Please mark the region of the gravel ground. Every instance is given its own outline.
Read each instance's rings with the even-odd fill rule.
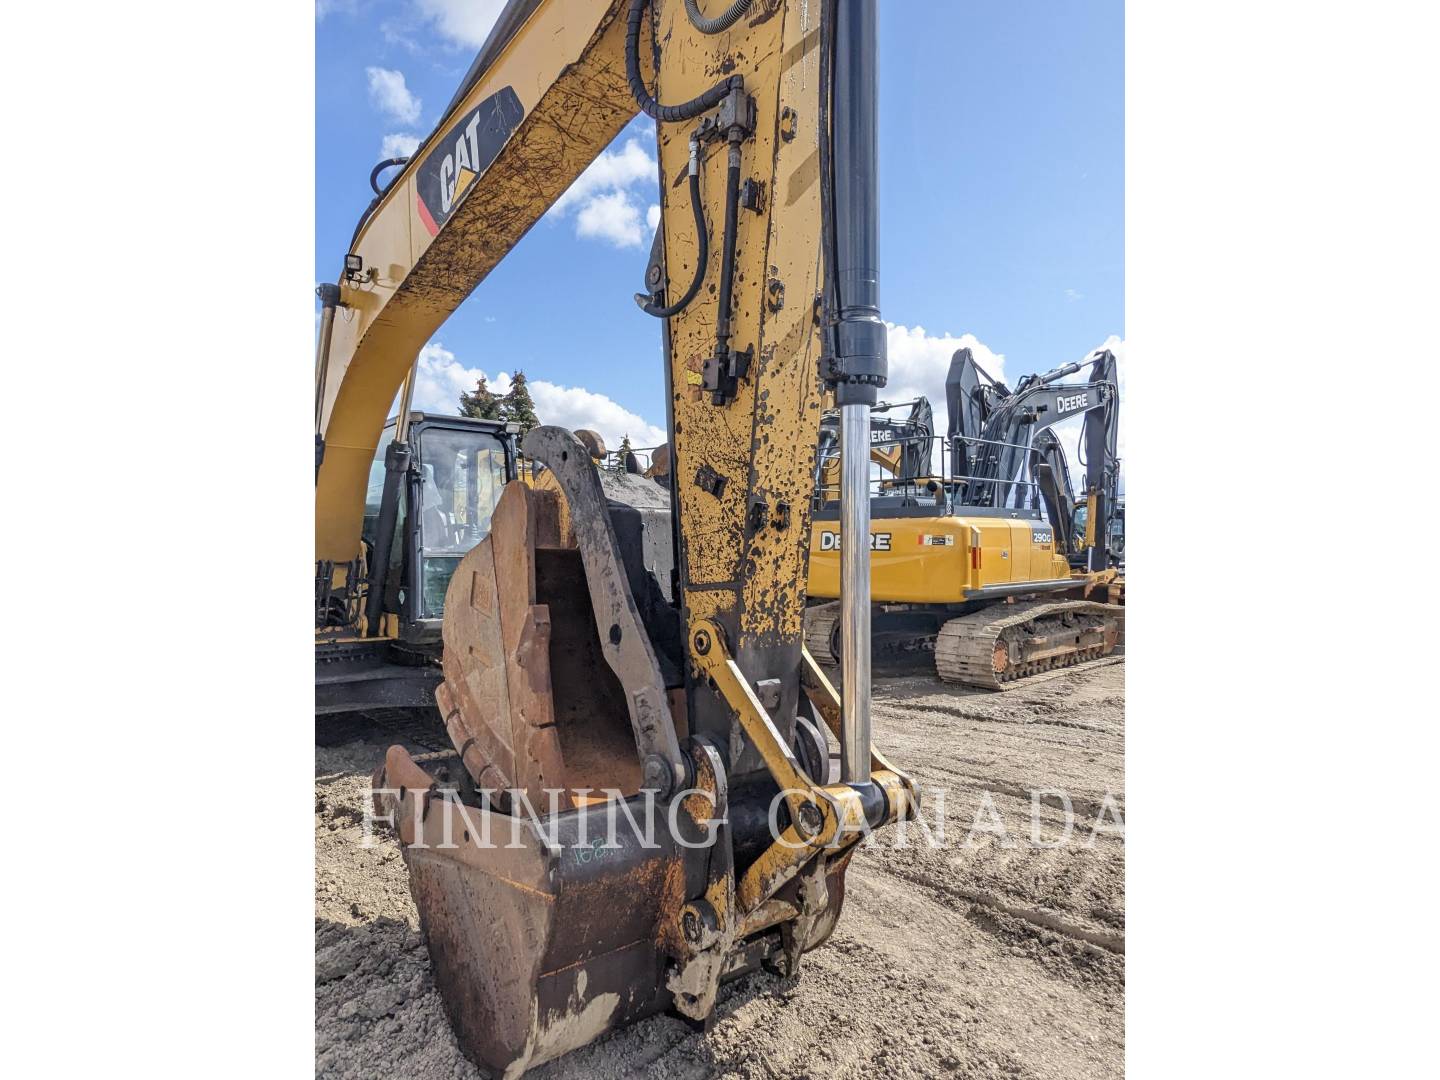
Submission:
[[[848,873],[846,904],[836,932],[825,946],[806,955],[795,983],[758,973],[723,989],[715,1027],[701,1035],[672,1017],[654,1017],[528,1073],[543,1078],[678,1077],[1120,1077],[1124,1070],[1124,853],[1118,818],[1123,818],[1124,664],[1100,662],[1000,694],[968,692],[923,675],[876,679],[873,706],[876,744],[917,779],[928,801],[923,816],[934,834],[943,818],[943,845],[932,848],[913,826],[904,847],[884,833],[857,854]],[[374,730],[342,745],[316,748],[316,1062],[319,1077],[471,1080],[481,1075],[459,1054],[434,987],[400,853],[392,841],[361,847],[361,809],[370,773],[393,738]],[[1032,791],[1065,791],[1074,814],[1068,838],[1061,799],[1042,795],[1037,814]]]

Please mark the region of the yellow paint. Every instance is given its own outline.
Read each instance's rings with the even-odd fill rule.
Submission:
[[[762,213],[742,211],[739,218],[731,345],[755,350],[751,370],[731,403],[717,407],[700,388],[703,361],[715,350],[715,294],[720,274],[726,151],[722,142],[704,147],[701,182],[712,239],[705,286],[695,304],[669,321],[678,505],[690,587],[683,596],[689,625],[709,616],[724,620],[733,633],[732,652],[741,656],[752,643],[795,648],[800,641],[809,505],[820,416],[819,341],[812,304],[821,287],[819,182],[811,161],[818,147],[819,71],[816,52],[823,4],[767,3],[774,17],[744,19],[725,35],[696,35],[680,0],[669,0],[657,9],[658,34],[665,44],[657,85],[662,101],[683,101],[709,88],[725,73],[741,74],[757,108],[756,133],[742,144],[742,176],[761,182],[766,200]],[[693,272],[697,241],[683,182],[688,164],[689,124],[661,125],[658,137],[668,279],[675,290],[684,289]],[[746,510],[752,499],[790,507],[789,529],[746,530]],[[703,465],[727,479],[719,499],[689,481]],[[782,106],[794,108],[797,132],[789,143],[776,137]],[[784,305],[771,311],[766,291],[772,279],[784,285]],[[675,54],[678,42],[685,42],[685,61]]]
[[[1049,524],[1023,519],[937,515],[933,517],[872,519],[871,591],[874,602],[907,603],[961,603],[969,591],[986,586],[1061,579],[1071,575],[1066,558],[1055,551]],[[809,594],[821,598],[839,598],[840,552],[833,539],[839,535],[837,521],[816,520],[810,545]],[[1049,544],[1033,542],[1038,529],[1052,538]],[[971,555],[978,536],[980,554],[978,570]],[[952,538],[952,545],[936,545],[934,538]]]

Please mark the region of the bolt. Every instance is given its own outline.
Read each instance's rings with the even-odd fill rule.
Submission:
[[[642,767],[643,787],[657,790],[658,794],[662,797],[669,793],[672,778],[670,766],[666,760],[658,755],[650,755],[645,758]]]
[[[695,651],[700,655],[707,655],[711,646],[711,641],[709,633],[703,629],[696,632],[693,641]]]
[[[819,808],[812,802],[807,800],[799,808],[796,821],[797,830],[807,838],[815,836],[821,829],[823,825],[823,816]]]

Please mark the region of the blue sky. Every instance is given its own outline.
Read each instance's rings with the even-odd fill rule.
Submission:
[[[1106,341],[1123,353],[1123,3],[1119,0],[990,0],[986,2],[883,0],[881,9],[881,303],[891,330],[892,396],[929,393],[943,423],[943,379],[950,352],[963,341],[1007,379],[1078,359]],[[638,445],[665,425],[658,327],[634,306],[651,234],[653,127],[636,120],[566,198],[534,229],[437,334],[423,356],[418,404],[444,408],[476,374],[525,369],[544,421],[597,428],[610,439],[627,430]],[[316,28],[316,279],[334,281],[355,222],[369,200],[368,173],[377,160],[434,127],[502,3],[498,0],[320,0]]]

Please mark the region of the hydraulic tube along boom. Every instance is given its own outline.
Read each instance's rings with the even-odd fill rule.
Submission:
[[[825,227],[830,234],[834,269],[828,283],[833,292],[828,304],[833,315],[833,346],[827,378],[834,388],[841,415],[842,449],[840,507],[842,568],[840,585],[842,708],[841,781],[858,785],[870,783],[871,723],[869,428],[871,408],[888,377],[886,330],[880,316],[878,297],[878,226],[874,193],[878,174],[876,46],[877,0],[839,0],[835,30],[830,181],[834,193]]]
[[[316,291],[322,305],[319,338],[317,344],[315,387],[316,472],[317,480],[324,453],[323,412],[329,356],[336,308],[339,304],[340,290],[336,284],[324,283],[317,287]]]

